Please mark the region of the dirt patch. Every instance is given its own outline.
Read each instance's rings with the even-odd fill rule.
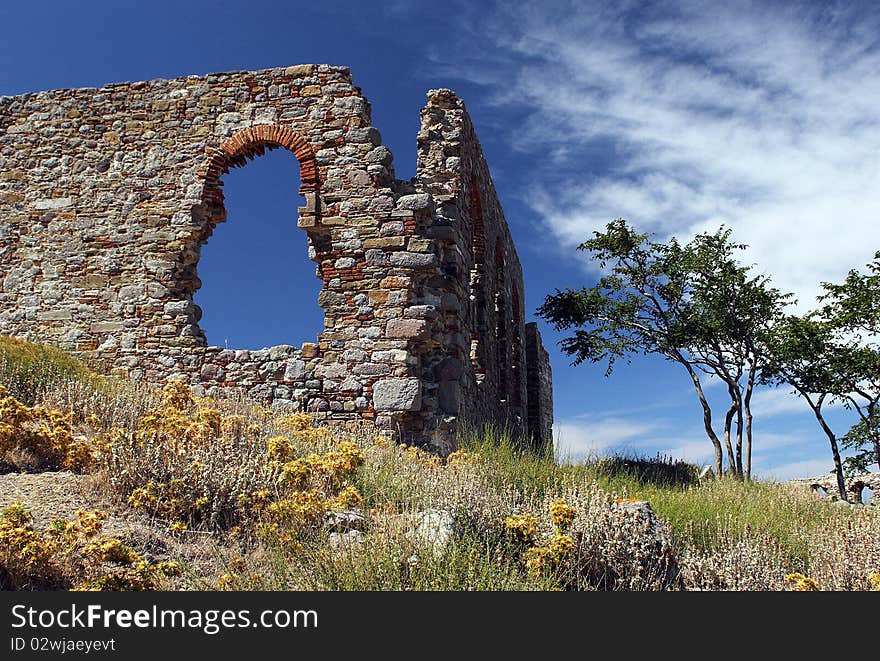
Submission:
[[[108,514],[102,530],[103,535],[118,538],[151,561],[174,560],[182,563],[188,570],[183,578],[175,587],[182,588],[196,576],[203,576],[208,567],[216,564],[217,555],[222,553],[219,542],[212,535],[196,532],[172,534],[164,524],[103,498],[96,488],[94,478],[65,471],[50,471],[39,473],[8,473],[0,475],[0,510],[16,502],[22,503],[32,515],[35,529],[45,530],[55,518],[72,519],[78,510],[102,510]]]

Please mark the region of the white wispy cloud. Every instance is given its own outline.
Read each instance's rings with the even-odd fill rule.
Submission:
[[[485,33],[494,48],[489,69],[481,68],[478,80],[500,106],[521,108],[528,120],[512,128],[511,145],[537,157],[526,199],[555,238],[570,249],[613,218],[624,217],[641,229],[682,238],[726,224],[734,229],[734,239],[751,245],[745,259],[771,275],[776,286],[796,294],[802,310],[814,305],[820,282],[840,280],[848,269],[862,267],[880,246],[880,114],[880,51],[877,37],[880,12],[856,16],[851,5],[815,3],[680,2],[668,3],[544,3],[509,10],[498,4],[496,25]]]
[[[830,472],[833,465],[830,456],[825,459],[818,458],[799,461],[770,466],[756,464],[756,474],[763,479],[768,479],[782,481],[793,479],[823,476]]]
[[[804,399],[785,388],[756,390],[752,396],[750,409],[757,420],[780,415],[794,414],[805,415],[810,415],[808,406]]]
[[[584,414],[559,420],[554,425],[554,436],[557,455],[560,459],[574,462],[614,454],[650,457],[657,454],[674,459],[680,459],[699,465],[712,464],[714,457],[714,450],[703,429],[696,425],[677,422],[669,418],[646,418]],[[809,428],[807,432],[757,429],[754,435],[753,460],[753,474],[761,478],[783,480],[826,473],[831,464],[830,453],[820,431]],[[763,410],[765,416],[789,411],[789,403],[784,400],[769,400]],[[793,453],[801,458],[796,461],[790,461]],[[724,460],[726,465],[727,453],[724,449]]]
[[[654,426],[649,422],[623,418],[607,417],[588,419],[579,417],[560,420],[554,424],[553,433],[557,454],[561,459],[575,461],[603,455],[607,450],[631,443],[650,432]]]

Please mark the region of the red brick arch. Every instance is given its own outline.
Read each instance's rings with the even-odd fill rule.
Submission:
[[[206,172],[203,198],[206,203],[223,203],[223,194],[219,184],[220,178],[232,168],[245,165],[247,160],[263,154],[267,148],[283,147],[295,154],[300,166],[301,191],[306,192],[315,192],[319,190],[318,172],[314,151],[305,138],[284,126],[268,124],[262,124],[240,130],[223,142],[218,149],[212,149]]]

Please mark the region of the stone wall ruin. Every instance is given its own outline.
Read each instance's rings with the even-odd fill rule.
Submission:
[[[370,106],[344,66],[300,65],[253,72],[245,71],[0,97],[0,333],[41,341],[80,353],[110,372],[155,383],[181,377],[213,394],[232,387],[265,401],[339,420],[364,418],[404,440],[451,448],[457,424],[519,427],[538,445],[551,441],[552,401],[549,361],[534,324],[524,324],[522,270],[473,125],[461,100],[450,90],[431,90],[421,115],[416,176],[408,182],[395,179],[392,154],[370,121]],[[208,346],[193,297],[200,285],[197,270],[201,248],[225,217],[222,176],[275,147],[291,150],[299,162],[304,206],[299,209],[298,226],[305,232],[322,289],[317,302],[324,310],[324,329],[312,343],[247,351]]]

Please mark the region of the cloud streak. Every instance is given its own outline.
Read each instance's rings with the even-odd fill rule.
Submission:
[[[752,246],[744,258],[772,276],[776,285],[797,295],[802,310],[813,306],[821,281],[840,280],[848,269],[862,267],[880,246],[880,119],[876,110],[880,92],[880,58],[877,14],[857,15],[848,5],[678,2],[653,5],[642,3],[569,3],[510,11],[499,5],[497,23],[488,33],[496,51],[475,82],[487,88],[498,107],[519,107],[528,117],[510,138],[516,150],[539,156],[544,167],[536,168],[525,199],[566,251],[614,218],[623,216],[642,229],[682,238],[726,224],[734,229],[734,238]]]
[[[607,451],[631,443],[652,431],[653,425],[648,422],[629,418],[603,417],[589,419],[579,418],[559,420],[554,425],[554,437],[558,456],[564,460],[578,461],[603,455]]]

